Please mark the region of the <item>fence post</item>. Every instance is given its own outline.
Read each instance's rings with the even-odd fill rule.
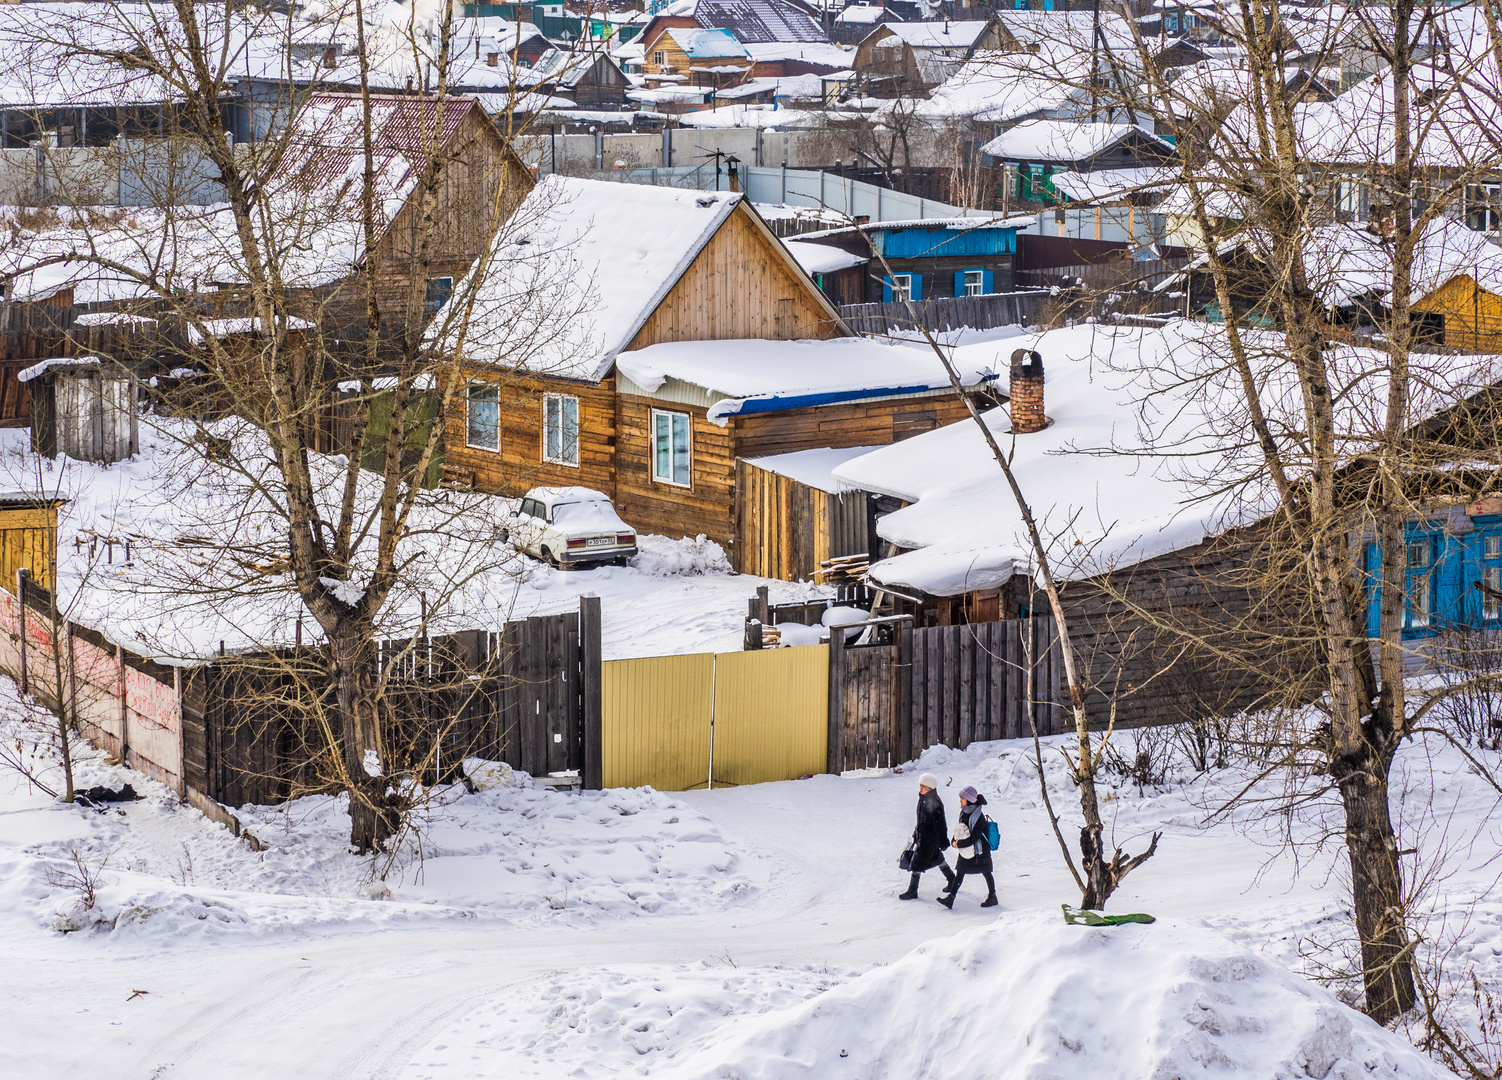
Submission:
[[[20,678],[22,695],[29,694],[29,675],[26,618],[25,581],[29,571],[25,568],[21,568],[16,571],[16,595],[18,603],[18,613],[20,636]]]
[[[758,650],[763,648],[763,640],[762,631],[764,624],[761,618],[759,599],[754,597],[749,599],[744,644],[744,650]]]
[[[843,675],[844,631],[837,627],[831,631],[829,645],[829,672],[828,737],[827,744],[828,772],[838,776],[843,770],[843,722],[844,718]]]
[[[898,678],[899,688],[897,750],[899,761],[906,762],[916,757],[912,745],[913,723],[913,697],[912,688],[913,650],[913,624],[910,618],[898,626]]]
[[[119,757],[122,764],[129,765],[127,756],[129,744],[127,686],[125,652],[123,646],[117,645],[118,674],[119,684],[120,712],[120,750]]]
[[[599,596],[588,596],[580,598],[580,650],[582,699],[583,753],[582,788],[589,790],[600,790],[603,786],[603,746],[601,670],[602,656],[601,631],[601,605]]]

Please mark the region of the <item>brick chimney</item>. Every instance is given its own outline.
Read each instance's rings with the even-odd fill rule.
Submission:
[[[1012,434],[1029,434],[1043,429],[1049,424],[1044,412],[1044,371],[1042,358],[1039,352],[1020,349],[1013,352],[1011,359],[1009,388],[1011,427]]]
[[[491,52],[487,54],[487,65],[493,67],[498,67],[500,55],[498,52]]]

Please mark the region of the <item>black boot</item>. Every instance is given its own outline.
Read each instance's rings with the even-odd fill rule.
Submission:
[[[906,891],[898,895],[898,900],[909,900],[918,898],[918,894],[916,886],[910,885]]]
[[[937,902],[946,907],[946,909],[952,909],[956,896],[952,893],[948,893],[937,898]]]
[[[992,893],[979,905],[983,908],[988,908],[997,906],[999,901],[996,895]]]

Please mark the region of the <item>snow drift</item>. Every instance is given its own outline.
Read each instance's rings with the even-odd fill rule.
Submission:
[[[742,1025],[680,1063],[673,1076],[730,1080],[794,1080],[801,1077],[926,1080],[1175,1080],[1179,1078],[1436,1080],[1449,1074],[1402,1040],[1296,974],[1255,956],[1208,929],[1167,923],[1096,929],[1065,925],[1058,914],[1031,912],[1005,916],[997,923],[927,943],[900,960],[793,1008]]]

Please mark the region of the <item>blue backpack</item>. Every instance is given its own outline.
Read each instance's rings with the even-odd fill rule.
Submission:
[[[987,818],[985,825],[985,829],[984,834],[989,850],[994,852],[999,848],[999,828],[995,822]]]

